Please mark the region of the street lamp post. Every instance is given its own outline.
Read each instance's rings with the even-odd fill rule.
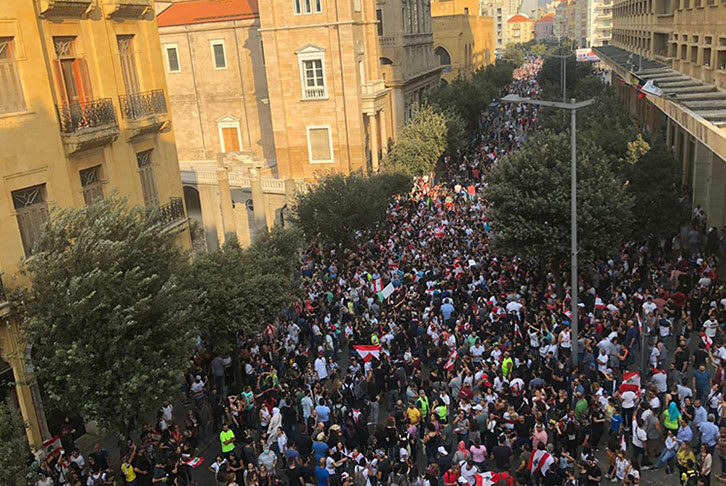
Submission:
[[[573,97],[569,103],[537,100],[511,94],[502,98],[502,102],[515,103],[520,103],[544,106],[567,110],[571,111],[571,290],[572,356],[573,364],[577,366],[578,358],[578,284],[577,261],[577,204],[576,189],[577,185],[576,156],[576,110],[592,105],[594,99],[577,102]]]
[[[562,93],[563,99],[562,103],[566,103],[566,65],[567,59],[573,54],[561,55],[554,55],[554,54],[550,57],[558,58],[562,60],[561,68],[560,72],[562,89]]]

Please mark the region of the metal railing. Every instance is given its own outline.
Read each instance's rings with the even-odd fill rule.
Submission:
[[[75,101],[65,104],[56,106],[61,132],[67,134],[73,134],[88,129],[117,126],[118,124],[112,100],[109,98],[100,99],[83,102]]]
[[[167,106],[165,96],[163,90],[151,90],[153,91],[124,95],[120,95],[119,99],[122,115],[125,120],[137,120],[148,116],[167,113]]]
[[[323,99],[327,97],[326,91],[325,87],[304,87],[304,99]]]
[[[158,208],[158,221],[166,226],[182,219],[185,217],[184,206],[182,198],[176,197],[171,197],[169,203],[163,205]]]

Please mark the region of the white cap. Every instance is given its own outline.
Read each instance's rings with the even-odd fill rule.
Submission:
[[[447,450],[442,446],[441,446],[437,449],[439,454],[446,455],[448,454]]]

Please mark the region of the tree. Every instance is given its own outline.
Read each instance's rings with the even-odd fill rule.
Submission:
[[[235,237],[228,238],[222,248],[200,254],[192,264],[188,278],[189,288],[194,295],[194,317],[201,334],[205,337],[211,350],[217,353],[227,353],[233,350],[238,335],[253,336],[263,330],[266,324],[279,315],[295,296],[297,288],[294,278],[301,241],[299,233],[294,230],[276,228],[257,237],[251,247],[243,249]],[[231,353],[235,375],[239,372],[238,353]]]
[[[21,295],[20,307],[25,313],[25,327],[29,341],[33,346],[33,361],[49,405],[56,408],[72,407],[83,416],[126,436],[166,399],[178,392],[179,377],[187,368],[194,341],[189,305],[193,296],[180,287],[178,275],[186,262],[184,254],[174,243],[175,233],[163,231],[156,213],[137,207],[129,207],[125,199],[113,196],[79,209],[65,209],[55,212],[41,233],[32,257],[24,263],[31,284]]]
[[[521,66],[525,61],[525,48],[520,44],[510,44],[505,48],[504,52],[501,57],[501,61],[512,64],[515,66]]]
[[[28,465],[31,457],[25,432],[25,425],[19,412],[8,400],[0,402],[0,484],[10,486],[26,486],[28,482],[28,476],[30,472]]]
[[[627,184],[628,192],[632,195],[634,202],[632,217],[632,235],[642,241],[652,237],[659,238],[672,236],[688,218],[689,212],[687,205],[681,201],[678,190],[681,176],[679,164],[673,154],[666,146],[662,138],[657,136],[649,143],[640,136],[628,146],[630,154],[622,168],[622,175]]]
[[[542,263],[552,258],[558,264],[567,258],[570,252],[570,134],[545,131],[531,138],[518,150],[511,153],[495,166],[489,180],[487,199],[492,203],[489,215],[494,231],[493,243],[499,251],[505,254],[525,256]],[[578,254],[585,259],[606,255],[617,248],[623,229],[628,227],[632,200],[621,181],[612,171],[608,160],[599,148],[589,141],[578,142]]]
[[[413,177],[426,175],[433,172],[436,164],[447,148],[448,137],[447,120],[444,114],[429,104],[424,104],[416,107],[412,118],[402,129],[399,137],[383,162],[383,169],[389,172],[400,172]]]
[[[411,187],[411,177],[398,173],[385,173],[369,176],[355,172],[348,175],[335,174],[323,177],[312,189],[298,196],[295,211],[294,221],[301,230],[308,241],[330,243],[340,246],[348,246],[353,240],[356,232],[371,229],[384,217],[386,209],[392,197],[409,191]]]

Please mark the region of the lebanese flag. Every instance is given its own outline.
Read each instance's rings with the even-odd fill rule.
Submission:
[[[606,309],[606,305],[603,303],[602,299],[598,296],[596,296],[595,301],[595,306],[594,304],[595,309]]]
[[[544,476],[554,462],[554,458],[545,450],[533,450],[530,456],[529,463],[528,467],[531,474],[539,473]]]
[[[383,289],[382,278],[377,278],[379,279],[372,280],[373,291],[374,293],[381,292]]]
[[[200,457],[194,457],[189,459],[189,460],[184,462],[184,464],[191,467],[191,468],[195,468],[201,465],[204,461],[204,459]]]
[[[445,233],[445,229],[444,226],[439,226],[434,229],[434,236],[438,238],[443,237]]]
[[[452,370],[454,367],[455,363],[458,358],[458,354],[455,349],[452,349],[452,351],[447,361],[444,366],[444,369],[448,370]]]
[[[61,441],[60,436],[54,436],[42,443],[42,449],[45,454],[45,459],[50,459],[61,453],[62,445]]]
[[[639,393],[641,386],[640,372],[625,372],[623,375],[623,382],[618,389],[619,392],[622,393],[626,391],[631,391]]]
[[[475,486],[491,486],[498,485],[502,480],[506,481],[507,486],[512,486],[514,482],[514,478],[506,472],[497,473],[497,472],[488,471],[481,474],[474,474],[475,482]]]
[[[518,322],[515,319],[514,328],[514,332],[515,338],[522,340],[523,340],[523,336]]]
[[[639,332],[643,333],[642,332],[642,321],[639,314],[636,314],[636,318],[637,318]]]
[[[713,343],[713,340],[704,333],[706,332],[702,332],[699,334],[706,347],[707,350],[710,349]]]
[[[651,367],[650,369],[652,374],[654,375],[661,374],[666,374],[666,371],[664,370],[659,369]]]
[[[381,348],[379,345],[354,345],[353,347],[364,361],[367,362],[371,361],[374,358],[379,359]]]

